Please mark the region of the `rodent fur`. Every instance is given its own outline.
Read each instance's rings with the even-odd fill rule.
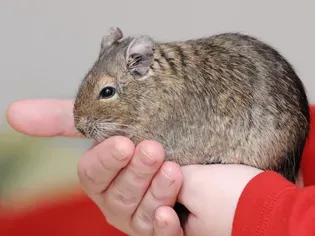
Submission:
[[[103,38],[98,59],[89,71],[80,85],[74,105],[74,122],[78,130],[88,137],[101,141],[116,134],[128,137],[136,144],[145,139],[152,139],[160,142],[166,150],[166,160],[177,162],[181,165],[194,164],[243,164],[266,170],[273,170],[281,174],[290,181],[294,182],[300,166],[300,160],[308,134],[310,121],[308,101],[302,82],[288,61],[272,47],[251,36],[238,33],[224,33],[203,38],[174,42],[155,42],[150,36],[129,37],[123,38],[120,28],[111,28],[110,32]],[[100,98],[99,94],[107,85],[116,88],[116,94],[108,99]]]

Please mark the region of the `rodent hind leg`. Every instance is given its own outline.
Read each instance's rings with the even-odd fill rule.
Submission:
[[[207,160],[204,165],[219,164],[228,164],[221,161],[223,160],[218,159],[214,159],[216,160]]]
[[[221,156],[222,157],[216,156],[212,156],[207,158],[206,157],[204,165],[219,164],[245,164],[238,161],[225,161],[225,159],[227,160],[231,160],[230,158],[228,159]]]

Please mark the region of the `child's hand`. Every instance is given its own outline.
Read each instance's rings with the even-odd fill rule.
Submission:
[[[154,141],[144,141],[135,148],[133,144],[129,139],[122,137],[112,137],[87,151],[80,161],[78,169],[81,184],[89,196],[98,206],[110,224],[131,236],[180,236],[182,232],[179,223],[177,216],[172,208],[175,203],[178,194],[182,183],[182,175],[180,167],[176,164],[171,162],[164,162],[164,149],[160,144]]]
[[[258,169],[242,165],[207,165],[199,166],[186,166],[182,167],[182,170],[184,177],[183,185],[178,197],[180,203],[186,206],[191,213],[185,226],[184,230],[186,235],[191,235],[206,236],[210,235],[215,236],[230,236],[232,228],[234,216],[238,201],[241,194],[248,182],[262,171]]]

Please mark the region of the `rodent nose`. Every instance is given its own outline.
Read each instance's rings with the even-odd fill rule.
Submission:
[[[76,125],[75,125],[78,131],[85,136],[86,136],[87,132],[86,134],[87,120],[87,119],[83,117],[81,117],[76,123]]]

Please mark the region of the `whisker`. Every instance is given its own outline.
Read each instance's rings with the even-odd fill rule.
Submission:
[[[124,124],[117,122],[107,121],[102,120],[101,122],[95,121],[93,121],[90,125],[88,130],[85,135],[87,138],[91,138],[97,141],[97,142],[101,142],[110,137],[116,135],[121,135],[129,138],[135,135],[135,131],[137,131],[132,126]],[[79,133],[81,132],[77,131],[79,135]]]
[[[98,142],[101,142],[105,139],[103,138],[102,138],[100,134],[97,132],[94,139]]]
[[[97,123],[97,126],[100,127],[125,127],[127,128],[131,126],[129,125],[128,125],[117,123]]]
[[[116,124],[115,125],[119,124],[117,125],[121,125],[125,126],[126,125],[127,127],[127,124],[124,124],[116,122],[107,122],[101,121],[103,122],[97,122],[97,121],[94,123],[101,124],[112,125]]]

